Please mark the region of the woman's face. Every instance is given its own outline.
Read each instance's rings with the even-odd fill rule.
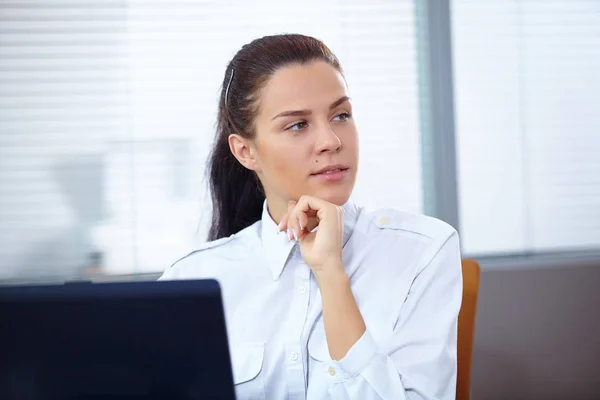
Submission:
[[[354,188],[358,164],[358,143],[357,130],[352,114],[352,108],[344,79],[336,69],[324,62],[317,61],[306,64],[287,66],[277,71],[261,91],[258,113],[255,122],[256,134],[250,145],[255,162],[255,170],[263,185],[270,207],[279,204],[287,205],[288,200],[296,200],[303,195],[314,196],[338,205],[345,204]]]

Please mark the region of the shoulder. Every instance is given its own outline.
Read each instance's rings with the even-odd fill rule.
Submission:
[[[411,265],[421,269],[437,257],[443,257],[446,252],[459,253],[460,249],[457,231],[450,225],[436,218],[389,208],[370,210],[363,208],[360,214],[355,231],[352,236],[354,245],[372,251],[384,253],[401,263],[405,263],[407,267]]]
[[[160,280],[177,279],[198,279],[215,276],[215,267],[221,270],[227,269],[227,265],[236,265],[242,259],[247,259],[250,250],[256,247],[256,240],[258,239],[257,228],[257,223],[233,235],[200,244],[197,248],[175,261],[165,272],[161,277]]]
[[[383,208],[374,210],[363,209],[362,218],[366,227],[370,234],[377,236],[377,233],[384,234],[389,234],[409,239],[431,242],[445,241],[451,236],[456,234],[456,230],[449,224],[436,218],[407,212],[389,208]]]
[[[235,235],[231,235],[231,236],[218,239],[200,244],[197,248],[180,258],[173,263],[172,267],[179,265],[187,260],[193,259],[199,257],[207,257],[216,256],[225,251],[230,250],[240,243],[240,239]]]
[[[453,276],[461,275],[460,262],[460,245],[457,231],[449,224],[436,218],[388,208],[374,210],[363,209],[354,234],[354,246],[363,249],[388,260],[393,260],[393,270],[402,275],[404,271],[412,271],[408,274],[416,278],[425,268],[431,271],[442,269]]]

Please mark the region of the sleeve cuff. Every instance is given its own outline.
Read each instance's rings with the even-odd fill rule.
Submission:
[[[344,358],[338,361],[330,360],[325,363],[325,371],[332,383],[336,383],[352,379],[361,373],[378,353],[378,348],[376,343],[367,329],[365,332],[350,349]]]

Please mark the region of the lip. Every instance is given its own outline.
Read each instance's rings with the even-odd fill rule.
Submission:
[[[327,166],[312,174],[310,175],[320,175],[328,171],[339,170],[343,171],[342,172],[349,169],[349,167],[345,165],[338,164],[336,165],[331,165]]]

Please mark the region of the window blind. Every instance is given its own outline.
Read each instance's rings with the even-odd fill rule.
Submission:
[[[107,216],[109,211],[103,199],[105,172],[103,156],[112,140],[123,140],[129,136],[128,72],[127,57],[127,9],[121,1],[2,1],[0,8],[0,278],[20,277],[40,275],[74,277],[94,259],[89,229]],[[132,248],[122,248],[132,262]],[[132,230],[132,220],[123,221]]]
[[[263,35],[290,32],[307,34],[320,38],[338,55],[346,72],[360,134],[361,168],[353,200],[370,207],[386,206],[421,212],[421,180],[413,2],[377,0],[365,4],[361,1],[313,0],[297,3],[274,1],[248,1],[26,0],[0,3],[0,241],[0,279],[51,276],[72,277],[91,271],[121,274],[161,271],[204,239],[210,217],[203,167],[213,139],[218,93],[226,63],[243,44]]]
[[[593,0],[525,0],[485,2],[464,0],[454,0],[452,6],[453,40],[460,206],[462,242],[466,253],[477,254],[529,253],[600,248],[600,108],[600,3]]]

